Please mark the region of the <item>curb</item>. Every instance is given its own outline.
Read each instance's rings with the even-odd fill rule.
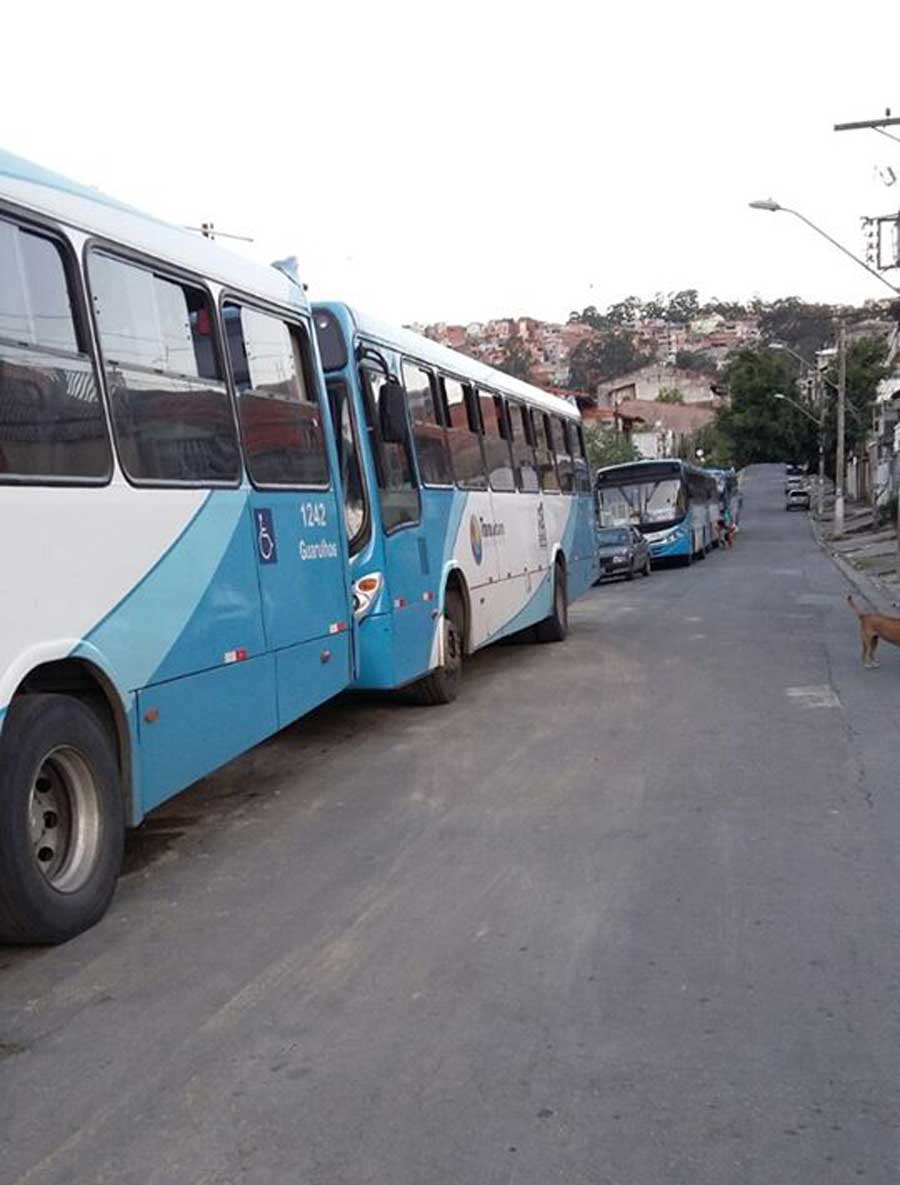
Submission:
[[[810,516],[808,520],[814,540],[830,559],[848,582],[860,596],[866,598],[879,612],[890,615],[892,610],[900,609],[900,604],[894,600],[878,579],[867,575],[861,572],[838,553],[831,549],[820,528],[820,524]]]

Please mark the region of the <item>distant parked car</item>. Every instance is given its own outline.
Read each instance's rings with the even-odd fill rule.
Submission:
[[[623,575],[627,580],[632,580],[637,572],[649,577],[651,570],[651,562],[649,545],[640,532],[636,528],[629,526],[597,528],[597,538],[600,572],[600,579]]]
[[[786,503],[785,508],[787,512],[793,509],[804,509],[808,511],[810,508],[810,493],[809,489],[801,486],[790,487],[786,492]]]

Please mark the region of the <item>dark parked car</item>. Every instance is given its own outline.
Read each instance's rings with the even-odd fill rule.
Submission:
[[[808,488],[802,487],[791,487],[786,492],[786,503],[785,508],[787,512],[793,509],[804,509],[808,511],[810,508],[810,492]]]
[[[651,571],[650,546],[638,530],[630,526],[597,528],[597,540],[600,569],[600,579],[616,576],[622,576],[631,581],[637,572],[649,577]]]

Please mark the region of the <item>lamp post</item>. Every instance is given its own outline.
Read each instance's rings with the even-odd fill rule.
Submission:
[[[896,295],[900,295],[900,289],[893,285],[879,272],[857,256],[800,212],[794,209],[782,206],[777,202],[770,198],[752,201],[748,204],[752,208],[772,212],[784,212],[794,215],[835,247],[884,284]]]
[[[789,403],[817,425],[818,433],[819,468],[818,477],[817,508],[818,519],[822,520],[824,513],[824,408],[822,408],[820,416],[817,418],[798,402],[780,392],[774,392],[773,398]]]

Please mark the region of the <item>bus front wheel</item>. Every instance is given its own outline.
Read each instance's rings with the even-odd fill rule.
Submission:
[[[561,562],[557,562],[554,567],[554,577],[552,611],[549,616],[535,626],[535,636],[539,642],[560,642],[566,638],[568,630],[568,608],[565,567]]]
[[[120,871],[124,842],[124,814],[117,761],[112,739],[92,709],[74,697],[56,694],[25,694],[10,705],[0,737],[0,941],[18,944],[61,943],[94,925],[107,910]]]
[[[444,611],[441,622],[443,633],[443,663],[418,682],[413,689],[415,699],[418,703],[428,706],[447,704],[456,700],[460,689],[465,641],[465,612],[461,596],[454,588],[446,591]]]

